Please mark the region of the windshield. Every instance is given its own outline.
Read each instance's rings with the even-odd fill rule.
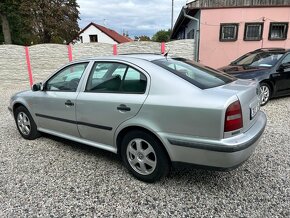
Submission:
[[[250,53],[243,56],[237,60],[232,63],[231,65],[247,66],[256,67],[270,67],[274,66],[283,55],[283,53],[273,52],[261,52],[259,53]]]
[[[202,65],[196,63],[192,61],[181,58],[175,58],[171,59],[162,59],[151,61],[161,67],[175,74],[191,83],[196,86],[202,89],[212,88],[226,84],[236,80],[235,78],[228,75],[224,73]]]

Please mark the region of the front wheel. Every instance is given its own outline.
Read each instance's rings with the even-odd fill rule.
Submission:
[[[270,86],[266,83],[262,83],[260,84],[261,96],[261,106],[263,106],[267,104],[271,96],[271,90]]]
[[[40,135],[41,134],[37,131],[37,127],[32,117],[29,112],[25,107],[21,106],[17,108],[16,109],[14,115],[15,115],[15,119],[18,130],[22,137],[26,139],[31,140],[38,138]]]
[[[132,131],[125,135],[122,141],[121,148],[121,156],[123,161],[125,165],[134,176],[138,179],[142,181],[151,183],[159,180],[163,177],[167,175],[169,171],[170,162],[162,146],[158,140],[153,136],[145,132],[139,131]]]

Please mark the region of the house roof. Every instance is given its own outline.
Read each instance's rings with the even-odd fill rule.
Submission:
[[[258,0],[250,0],[252,1],[246,0],[225,0],[221,1],[205,0],[194,0],[196,1],[192,1],[187,4],[188,8],[205,8],[203,9],[210,8],[218,8],[237,7],[271,7],[288,6],[290,5],[290,1],[288,0],[262,0],[264,1]]]
[[[170,39],[177,39],[177,34],[180,28],[186,26],[190,21],[191,20],[185,17],[184,16],[183,10],[185,10],[186,14],[191,15],[189,16],[194,16],[195,14],[199,9],[184,9],[182,8],[176,21],[173,28],[172,33],[171,31]]]
[[[186,18],[184,15],[183,11],[184,9],[187,15],[193,16],[200,10],[210,9],[229,8],[253,8],[274,7],[289,7],[290,5],[290,0],[263,0],[265,1],[257,0],[225,0],[221,1],[205,0],[196,0],[190,2],[186,4],[186,7],[182,8],[178,17],[175,23],[171,34],[170,39],[177,39],[177,34],[180,28],[186,26],[190,21],[190,19]]]
[[[115,31],[111,29],[105,27],[95,23],[91,22],[91,23],[87,25],[84,29],[80,31],[78,35],[82,34],[83,32],[91,26],[93,26],[95,27],[107,35],[111,38],[118,43],[122,43],[129,42],[133,41],[133,40],[126,36],[121,35]]]

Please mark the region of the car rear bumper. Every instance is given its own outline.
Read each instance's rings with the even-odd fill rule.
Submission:
[[[251,156],[260,140],[265,128],[267,121],[266,115],[261,111],[256,115],[257,117],[255,124],[246,132],[233,137],[219,140],[211,140],[187,137],[183,136],[161,133],[159,134],[166,142],[167,140],[166,147],[172,162],[179,162],[192,164],[212,167],[217,168],[234,168],[238,166],[247,160]]]

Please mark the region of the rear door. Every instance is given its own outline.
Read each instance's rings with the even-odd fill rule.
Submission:
[[[95,62],[87,81],[85,91],[80,93],[77,98],[76,117],[77,117],[78,129],[82,138],[99,143],[107,145],[112,145],[113,143],[114,133],[117,127],[123,122],[133,117],[137,114],[144,102],[148,94],[149,81],[149,77],[145,72],[140,69],[121,62],[109,62],[103,61],[101,62]]]

